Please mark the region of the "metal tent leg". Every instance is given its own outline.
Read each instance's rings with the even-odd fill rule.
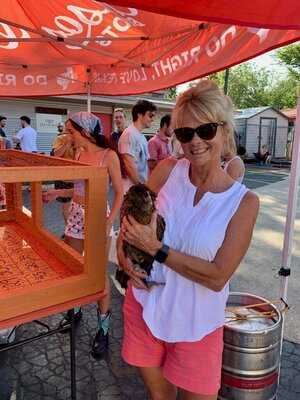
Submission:
[[[74,318],[74,309],[70,310],[70,357],[71,377],[71,398],[72,400],[76,400],[77,397],[76,392],[76,334]]]

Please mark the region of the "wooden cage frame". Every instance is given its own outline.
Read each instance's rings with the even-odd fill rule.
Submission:
[[[0,182],[5,183],[7,208],[0,211],[0,227],[9,224],[16,226],[24,237],[28,240],[43,248],[71,271],[70,276],[59,281],[51,282],[43,282],[29,288],[19,288],[0,294],[0,328],[34,319],[38,316],[42,316],[68,309],[72,306],[88,303],[88,299],[100,298],[104,290],[105,280],[105,271],[107,262],[106,239],[107,173],[105,168],[89,166],[81,163],[43,155],[22,152],[14,150],[0,150]],[[43,223],[42,182],[60,180],[79,180],[85,180],[85,233],[84,256],[80,255],[68,245],[44,228]],[[23,206],[22,193],[22,186],[23,182],[30,183],[31,189],[31,212]]]

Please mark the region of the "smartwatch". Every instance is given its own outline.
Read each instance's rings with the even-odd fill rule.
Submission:
[[[155,260],[160,263],[164,263],[166,260],[168,256],[169,252],[169,246],[168,246],[164,244],[163,245],[157,252],[154,257]]]

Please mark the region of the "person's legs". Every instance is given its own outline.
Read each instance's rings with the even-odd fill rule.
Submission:
[[[85,240],[72,237],[65,235],[64,240],[65,243],[67,244],[79,253],[81,254],[83,253],[84,245],[84,241]],[[74,310],[74,322],[77,323],[81,320],[82,316],[82,314],[81,307],[75,307]],[[60,327],[64,327],[64,325],[68,325],[70,321],[70,312],[68,311],[65,317],[61,320],[60,325]]]
[[[107,272],[105,279],[105,289],[106,295],[97,302],[98,308],[101,314],[105,314],[110,310],[111,296],[111,285],[109,277]]]
[[[177,391],[176,387],[167,381],[164,377],[162,372],[162,368],[158,367],[144,367],[139,369],[140,373],[152,400],[175,400],[177,395]]]
[[[98,301],[98,308],[97,312],[98,320],[98,328],[93,342],[92,349],[92,353],[93,357],[99,359],[103,358],[106,354],[108,350],[109,344],[109,332],[111,316],[110,310],[111,294],[111,286],[109,277],[107,272],[106,274],[105,283],[105,289],[106,295]],[[108,255],[111,243],[111,237],[109,237],[107,241],[107,253]]]
[[[129,364],[138,367],[146,387],[150,394],[152,400],[176,400],[176,390],[175,386],[168,382],[164,377],[162,373],[162,368],[166,354],[164,342],[154,337],[145,322],[142,316],[142,306],[135,300],[132,290],[130,283],[125,296],[123,308],[124,332],[123,336],[122,355],[123,359]]]
[[[106,279],[105,288],[106,294],[98,303],[97,315],[98,321],[98,327],[92,346],[92,351],[91,353],[94,358],[99,359],[103,358],[107,353],[109,346],[109,331],[110,327],[111,313],[109,309],[110,305],[111,294],[110,289],[110,281],[108,275],[106,275]]]
[[[179,389],[180,397],[181,400],[213,400],[217,399],[217,395],[221,382],[222,354],[223,350],[223,328],[221,327],[207,335],[199,341],[193,342],[186,342],[166,343],[166,357],[163,366],[163,377]]]
[[[62,204],[62,212],[64,219],[66,225],[67,223],[69,214],[70,206],[70,202],[65,202],[63,203]]]
[[[64,239],[65,243],[67,244],[79,253],[82,254],[84,249],[84,240],[68,236],[67,234]]]
[[[98,309],[100,310],[101,314],[104,314],[108,312],[109,310],[111,298],[111,289],[110,280],[108,274],[109,273],[106,273],[105,290],[107,294],[102,298],[98,301]],[[108,257],[110,247],[111,245],[111,237],[108,237],[107,242],[107,255]]]

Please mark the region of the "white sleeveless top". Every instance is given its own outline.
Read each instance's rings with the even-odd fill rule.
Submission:
[[[238,155],[236,156],[235,156],[229,160],[228,161],[224,161],[222,164],[222,168],[223,168],[226,173],[228,168],[228,167],[231,162],[236,159],[240,159],[241,163],[242,161],[242,160]],[[244,172],[241,176],[236,179],[236,181],[242,183],[244,178],[245,173]]]
[[[209,262],[213,261],[224,240],[227,227],[231,219],[237,210],[241,201],[248,190],[245,186],[237,182],[224,192],[218,193],[206,192],[197,205],[193,206],[196,187],[190,182],[189,173],[190,162],[186,159],[180,159],[173,169],[167,181],[158,194],[157,207],[160,214],[165,218],[166,228],[163,241],[172,249],[194,256],[199,257]],[[143,307],[143,318],[151,332],[157,338],[169,342],[185,341],[190,342],[197,341],[225,324],[225,308],[229,290],[229,283],[219,292],[215,292],[180,275],[163,264],[155,262],[149,280],[166,283],[163,285],[155,286],[149,291],[133,288],[133,293],[136,299]]]

